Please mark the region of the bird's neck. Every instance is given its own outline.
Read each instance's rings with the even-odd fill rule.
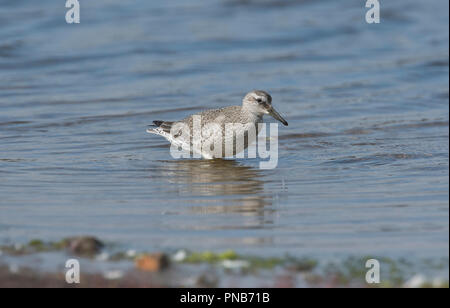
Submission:
[[[243,107],[241,110],[241,113],[245,119],[247,119],[248,122],[254,122],[252,123],[261,122],[264,114],[260,112],[258,112],[248,107],[244,106]]]

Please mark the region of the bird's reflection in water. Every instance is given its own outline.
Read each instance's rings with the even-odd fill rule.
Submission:
[[[251,167],[242,165],[234,160],[215,159],[213,160],[183,160],[165,161],[163,174],[165,179],[172,184],[182,202],[191,204],[191,210],[196,213],[208,214],[221,213],[238,213],[244,216],[257,218],[256,222],[249,223],[247,227],[252,228],[256,228],[273,223],[274,210],[272,207],[272,201],[271,196],[264,192],[264,175],[261,170]]]

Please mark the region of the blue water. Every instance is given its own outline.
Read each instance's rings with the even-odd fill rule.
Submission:
[[[373,254],[388,257],[449,258],[449,18],[447,1],[381,1],[381,24],[366,24],[364,1],[246,1],[242,0],[182,1],[81,1],[81,24],[66,25],[64,1],[0,0],[0,242],[22,243],[34,238],[57,240],[70,235],[87,234],[131,248],[153,251],[185,248],[193,250],[232,250],[265,256],[286,254],[323,257]],[[279,164],[275,170],[259,170],[257,160],[217,161],[173,160],[165,139],[144,132],[152,120],[176,120],[203,109],[239,105],[244,94],[255,88],[271,92],[274,106],[288,119],[289,127],[280,126]]]

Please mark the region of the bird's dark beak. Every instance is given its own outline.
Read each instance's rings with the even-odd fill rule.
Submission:
[[[275,119],[281,122],[283,125],[288,126],[288,123],[271,105],[268,110],[267,110],[269,114],[270,115]]]

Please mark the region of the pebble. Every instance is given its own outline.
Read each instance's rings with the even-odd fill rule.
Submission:
[[[84,256],[93,256],[99,254],[101,250],[105,245],[97,239],[93,237],[77,237],[75,238],[71,238],[67,239],[68,243],[67,246],[70,252],[75,255]]]
[[[424,275],[416,275],[414,276],[404,283],[404,287],[407,288],[418,288],[424,285],[427,281]]]
[[[166,269],[169,265],[169,260],[167,256],[165,254],[161,253],[156,253],[152,254],[146,254],[142,255],[136,259],[135,263],[136,267],[137,268],[144,271],[155,272],[160,271]]]
[[[123,278],[124,274],[124,272],[120,270],[111,270],[109,271],[105,271],[103,275],[105,279],[111,280],[115,280]]]
[[[185,250],[181,250],[177,251],[172,257],[172,260],[176,262],[181,262],[185,260],[187,256],[187,254]]]

